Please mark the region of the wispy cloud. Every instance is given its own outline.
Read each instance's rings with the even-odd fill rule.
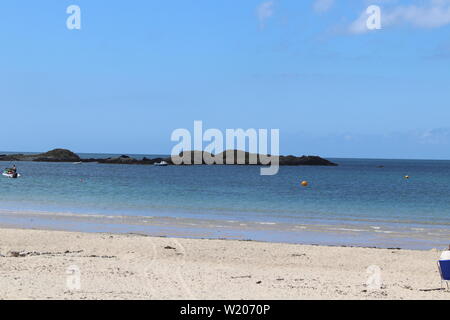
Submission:
[[[401,5],[382,8],[382,16],[381,16],[383,28],[395,25],[410,25],[417,28],[436,28],[445,26],[450,24],[450,0],[428,0],[420,5],[410,4],[412,5]],[[366,26],[366,23],[368,16],[365,10],[355,21],[351,23],[347,30],[351,33],[356,34],[365,33],[369,31]]]
[[[264,29],[267,20],[273,16],[274,12],[274,1],[267,1],[260,4],[257,9],[257,15],[260,25],[260,29]]]
[[[334,4],[335,0],[315,0],[313,4],[313,7],[314,11],[321,13],[326,12],[330,10]]]
[[[368,32],[369,30],[367,27],[367,22],[368,16],[365,10],[364,12],[360,14],[360,16],[356,20],[352,22],[348,28],[348,32],[352,33],[353,34],[360,34]]]
[[[419,135],[419,142],[423,144],[445,145],[446,145],[450,144],[450,128],[439,128],[435,129],[431,129],[424,132]]]

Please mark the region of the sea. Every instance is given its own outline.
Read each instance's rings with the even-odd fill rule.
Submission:
[[[273,176],[261,176],[259,166],[159,166],[130,165],[17,162],[18,171],[21,175],[20,179],[0,178],[0,226],[5,227],[97,232],[129,233],[159,236],[277,242],[338,246],[353,246],[426,250],[449,247],[450,239],[450,161],[369,159],[331,159],[340,166],[334,167],[300,166],[296,167],[281,167],[279,173]],[[79,154],[84,158],[114,156],[101,154]],[[13,163],[0,161],[0,167],[9,167]],[[162,155],[129,155],[136,157],[158,157]],[[308,187],[301,186],[301,181],[308,181]]]

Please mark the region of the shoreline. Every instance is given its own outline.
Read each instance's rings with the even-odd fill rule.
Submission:
[[[307,245],[250,241],[171,238],[131,234],[93,233],[1,228],[0,257],[2,264],[2,276],[0,280],[0,299],[258,299],[450,299],[450,292],[441,291],[439,274],[436,265],[440,252],[436,250],[421,251],[416,250]],[[374,288],[366,286],[373,270],[379,271],[382,286]],[[79,275],[80,283],[79,290],[70,286],[77,283],[72,280]]]
[[[36,211],[0,210],[0,227],[10,228],[99,233],[127,234],[132,233],[150,236],[198,239],[214,239],[247,240],[269,243],[277,243],[347,247],[376,248],[394,248],[414,250],[446,249],[450,234],[448,229],[437,226],[408,226],[372,222],[363,224],[359,223],[352,224],[343,222],[331,223],[320,221],[297,223],[258,221],[247,221],[206,218],[202,219],[194,218],[187,215],[182,217],[160,216],[133,216],[97,214],[90,214]]]
[[[311,247],[341,248],[348,248],[371,249],[377,250],[416,251],[422,252],[431,251],[440,251],[436,248],[428,249],[416,249],[394,248],[387,248],[374,246],[342,245],[334,244],[336,245],[330,244],[326,245],[310,243],[299,243],[277,242],[266,241],[262,240],[244,239],[220,238],[212,238],[205,237],[199,238],[175,237],[164,235],[155,236],[143,233],[129,232],[118,233],[108,232],[98,232],[94,231],[90,232],[76,231],[58,229],[42,228],[23,228],[19,226],[11,226],[0,224],[0,231],[5,229],[12,230],[34,231],[53,232],[62,232],[86,234],[117,236],[132,236],[154,238],[169,239],[176,240],[174,239],[195,240],[218,241],[231,241],[266,244],[285,245],[312,246]]]

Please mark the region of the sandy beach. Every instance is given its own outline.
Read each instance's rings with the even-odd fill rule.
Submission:
[[[132,234],[125,235],[13,229],[0,229],[1,234],[0,241],[0,299],[7,299],[450,299],[450,293],[439,290],[440,279],[436,264],[439,254],[437,250],[423,251],[315,246],[223,240],[158,238]],[[368,279],[381,279],[381,288],[367,285]]]

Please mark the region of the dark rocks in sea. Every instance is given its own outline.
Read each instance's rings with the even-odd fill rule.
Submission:
[[[236,150],[227,150],[216,155],[207,152],[197,151],[187,151],[187,154],[182,152],[177,156],[166,158],[158,158],[150,159],[145,157],[142,159],[136,159],[126,155],[122,155],[118,157],[113,157],[102,159],[97,159],[93,158],[85,159],[80,158],[77,154],[65,149],[56,149],[45,153],[30,155],[19,154],[7,155],[0,155],[0,161],[25,161],[48,162],[75,162],[111,164],[146,165],[151,165],[164,161],[170,165],[205,165],[209,164],[216,165],[267,165],[271,155],[262,155]],[[291,155],[287,156],[279,156],[279,166],[338,166],[335,163],[317,156],[304,156],[298,157]]]
[[[337,166],[337,164],[325,159],[318,156],[305,156],[297,157],[290,155],[288,156],[280,156],[280,163],[278,163],[282,166]]]
[[[114,157],[103,159],[89,159],[85,161],[84,159],[81,161],[86,162],[96,162],[104,164],[127,164],[134,165],[132,164],[148,165],[152,165],[159,162],[163,161],[163,160],[167,162],[168,159],[159,158],[151,159],[145,157],[141,160],[129,157],[130,156],[123,155],[119,157]]]
[[[16,154],[0,156],[0,161],[26,161],[47,162],[78,162],[82,159],[76,154],[69,150],[65,149],[55,149],[45,153],[28,155],[20,154]]]
[[[271,155],[263,155],[251,153],[239,150],[227,150],[216,155],[207,152],[197,151],[188,151],[188,155],[182,152],[177,157],[173,157],[168,159],[164,159],[166,162],[184,165],[198,165],[213,164],[218,165],[222,164],[233,165],[263,165],[268,164],[268,158]],[[337,166],[337,164],[317,156],[305,156],[297,157],[291,155],[287,156],[279,156],[279,166]]]
[[[104,159],[98,159],[97,163],[98,162],[101,163],[105,163],[122,164],[131,164],[137,160],[128,156],[124,155],[122,155],[122,156]]]

